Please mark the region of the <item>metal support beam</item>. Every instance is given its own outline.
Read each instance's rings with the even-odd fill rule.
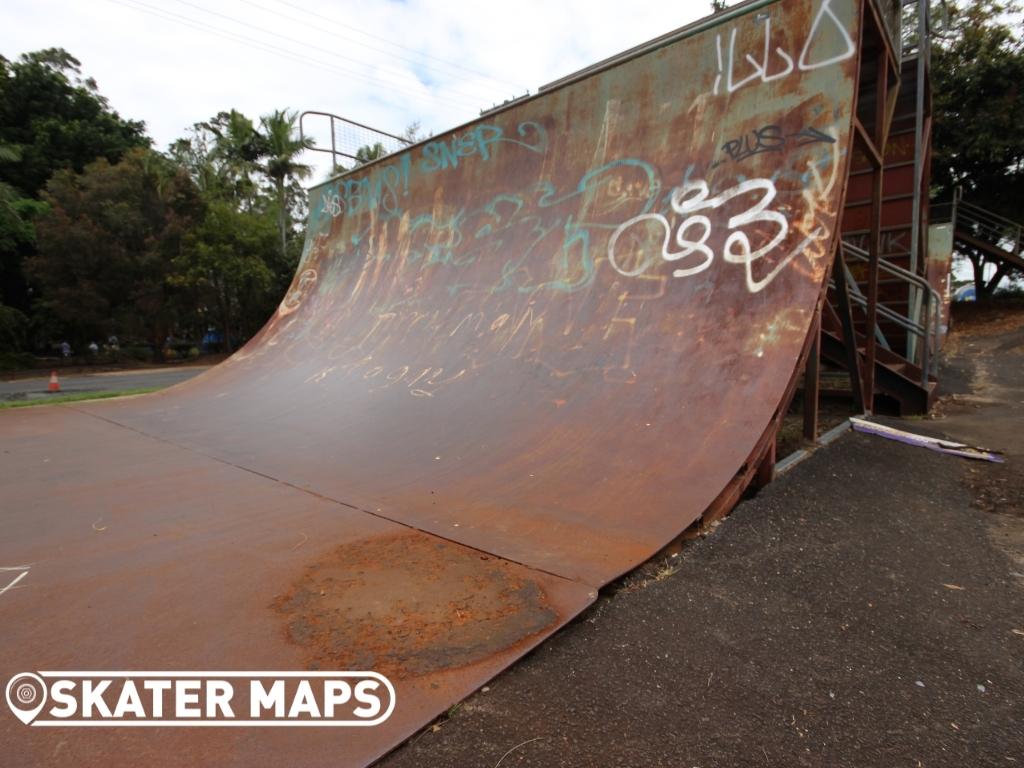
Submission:
[[[757,488],[761,488],[767,485],[774,479],[776,460],[776,448],[777,442],[773,439],[768,445],[766,450],[758,466],[753,484]]]
[[[820,380],[821,305],[819,304],[810,328],[811,342],[805,368],[804,385],[803,418],[803,438],[810,442],[816,442],[818,429]]]
[[[855,330],[853,320],[842,247],[836,249],[835,264],[833,271],[833,276],[835,281],[839,312],[847,358],[847,369],[849,373],[851,386],[851,392],[855,407],[858,412],[866,412],[863,383],[863,377]]]

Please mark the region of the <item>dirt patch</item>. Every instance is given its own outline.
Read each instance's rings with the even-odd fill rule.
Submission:
[[[970,467],[965,476],[965,483],[973,492],[975,496],[972,506],[987,512],[1024,518],[1024,476],[1006,464],[993,464],[982,467]]]
[[[1016,563],[1018,572],[1024,572],[1024,472],[1017,458],[1004,464],[986,464],[964,468],[963,483],[974,496],[971,506],[990,515],[986,521],[992,541]],[[1024,574],[1018,576],[1020,586],[1024,588]]]
[[[272,606],[285,617],[288,640],[307,650],[307,665],[312,669],[369,669],[407,679],[439,670],[466,666],[504,650],[551,626],[558,620],[541,587],[513,563],[423,534],[412,532],[342,545],[309,567],[292,589]]]
[[[953,332],[949,339],[954,340],[957,335],[973,336],[1002,334],[1017,329],[1024,328],[1024,298],[1013,297],[982,302],[955,303],[952,307]]]
[[[985,522],[994,543],[1017,563],[1018,570],[1024,570],[1024,438],[1021,434],[1024,410],[1024,300],[1011,299],[955,307],[955,329],[945,351],[944,375],[950,373],[967,383],[940,401],[935,413],[943,433],[1006,452],[1005,464],[967,464],[962,471],[962,483],[973,496],[972,507],[987,513]]]

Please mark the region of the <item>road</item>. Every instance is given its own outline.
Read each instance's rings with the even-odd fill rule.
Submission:
[[[161,388],[170,386],[192,378],[209,369],[209,366],[172,367],[63,376],[58,373],[62,395],[87,392],[106,392],[145,388]],[[48,390],[49,376],[0,382],[0,400],[40,399],[49,396]]]

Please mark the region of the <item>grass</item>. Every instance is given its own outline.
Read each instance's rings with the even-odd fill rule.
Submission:
[[[627,577],[618,591],[627,592],[634,592],[646,588],[653,583],[665,581],[678,573],[681,567],[681,562],[673,555],[658,563],[652,562],[645,563],[632,574]]]
[[[70,393],[62,395],[58,394],[44,398],[8,401],[0,401],[0,409],[31,407],[121,397],[145,394],[159,390],[164,387],[143,387],[111,391]]]

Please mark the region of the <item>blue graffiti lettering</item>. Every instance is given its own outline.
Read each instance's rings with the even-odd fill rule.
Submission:
[[[421,149],[422,157],[418,165],[419,170],[425,174],[458,167],[461,158],[476,156],[487,162],[492,156],[492,146],[502,142],[519,145],[533,152],[543,154],[547,149],[547,133],[543,126],[533,121],[527,121],[518,125],[516,134],[525,140],[530,134],[534,134],[532,142],[507,137],[500,126],[485,124],[478,125],[463,133],[455,135],[446,140],[430,142]]]

